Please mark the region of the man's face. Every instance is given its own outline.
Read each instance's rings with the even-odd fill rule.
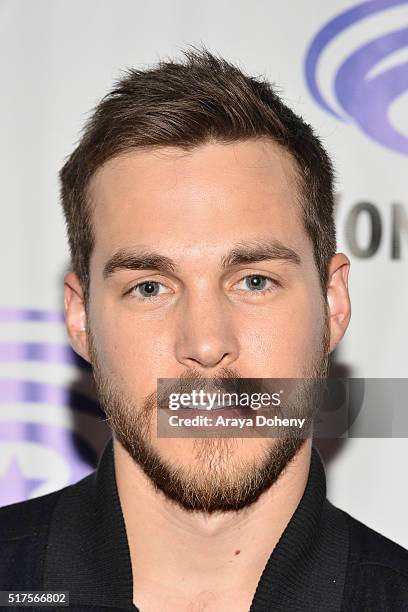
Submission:
[[[95,244],[90,263],[90,297],[87,326],[90,359],[93,365],[97,387],[115,436],[158,487],[184,507],[210,511],[234,509],[247,505],[273,483],[302,443],[274,438],[208,439],[158,438],[156,430],[155,392],[158,378],[176,378],[195,374],[209,378],[227,375],[248,378],[277,378],[325,375],[328,352],[328,320],[311,242],[303,225],[292,158],[269,140],[250,140],[233,144],[207,143],[187,153],[175,148],[134,151],[108,161],[92,178],[89,193],[93,208]],[[248,498],[243,491],[252,490]]]

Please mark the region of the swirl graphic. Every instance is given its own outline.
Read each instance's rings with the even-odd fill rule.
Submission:
[[[340,115],[324,97],[319,86],[317,75],[318,64],[327,46],[345,30],[368,17],[399,5],[408,5],[408,0],[371,0],[345,11],[327,23],[317,34],[312,41],[306,54],[305,67],[305,78],[311,95],[320,106],[338,120],[348,121],[351,117],[363,132],[378,143],[400,154],[408,155],[408,137],[396,129],[389,121],[389,108],[396,99],[408,90],[408,62],[402,63],[370,77],[370,72],[383,60],[391,54],[408,47],[408,26],[383,35],[366,43],[351,53],[337,69],[334,81],[334,95],[345,115]]]
[[[109,432],[105,430],[102,411],[87,382],[93,373],[88,363],[77,356],[68,344],[49,341],[49,330],[44,330],[47,341],[39,341],[30,337],[32,333],[29,325],[21,335],[25,335],[25,339],[0,341],[0,465],[0,506],[40,495],[80,480],[96,466],[99,447],[103,445]],[[62,325],[64,320],[63,312],[30,309],[0,308],[0,325],[14,324],[20,332],[20,325],[33,324],[41,329],[44,324]],[[77,379],[82,381],[82,386],[77,387],[72,384],[72,373],[77,372]]]

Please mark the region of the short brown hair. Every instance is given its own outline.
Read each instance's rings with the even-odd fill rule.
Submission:
[[[304,224],[312,243],[322,288],[325,295],[328,264],[337,249],[334,220],[333,168],[329,156],[309,125],[284,104],[272,85],[266,80],[246,75],[240,68],[202,48],[192,47],[185,51],[183,61],[165,60],[146,70],[129,69],[95,108],[85,126],[79,143],[60,171],[62,205],[66,222],[72,265],[82,284],[86,303],[89,296],[89,263],[94,244],[91,209],[87,197],[87,188],[91,177],[103,163],[116,156],[135,148],[173,146],[189,150],[210,140],[228,143],[267,136],[293,156],[299,179],[298,184]]]

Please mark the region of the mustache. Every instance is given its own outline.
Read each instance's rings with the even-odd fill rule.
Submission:
[[[196,370],[190,370],[175,379],[159,378],[157,382],[157,390],[156,399],[158,407],[168,407],[169,396],[172,394],[187,394],[191,395],[193,391],[202,391],[205,393],[224,393],[251,394],[271,391],[271,379],[267,379],[269,383],[267,387],[265,379],[259,378],[243,378],[238,371],[229,367],[224,367],[219,370],[215,376],[207,377]]]

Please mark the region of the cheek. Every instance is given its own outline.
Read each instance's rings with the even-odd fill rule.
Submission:
[[[163,331],[155,328],[160,327],[160,323],[140,321],[134,314],[124,313],[120,315],[117,311],[115,316],[105,314],[112,313],[113,309],[106,308],[92,316],[92,328],[100,365],[105,375],[115,382],[116,386],[131,393],[132,397],[138,397],[138,389],[143,394],[154,391],[156,373],[160,370],[161,355],[165,355]]]
[[[320,350],[323,327],[323,318],[322,307],[318,305],[315,294],[312,298],[305,291],[298,293],[295,300],[284,303],[267,314],[255,320],[251,319],[250,325],[244,325],[242,329],[246,330],[241,337],[242,355],[242,361],[248,364],[252,376],[296,377]]]

